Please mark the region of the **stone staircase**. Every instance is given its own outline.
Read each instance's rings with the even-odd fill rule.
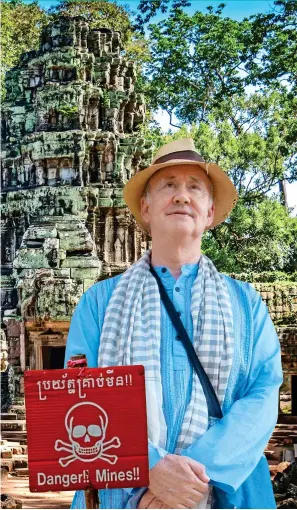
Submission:
[[[11,407],[8,413],[1,413],[1,438],[0,442],[1,462],[1,473],[4,477],[9,473],[14,473],[19,476],[22,475],[28,475],[27,437],[24,402],[21,400]]]

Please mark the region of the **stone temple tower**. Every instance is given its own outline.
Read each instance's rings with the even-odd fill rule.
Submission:
[[[123,54],[120,32],[104,29],[92,30],[83,17],[71,18],[63,17],[43,30],[39,50],[23,54],[18,65],[7,73],[7,96],[3,105],[2,128],[2,287],[2,322],[8,347],[8,362],[14,367],[19,394],[22,394],[22,374],[25,369],[60,368],[63,363],[64,349],[71,315],[82,293],[97,280],[123,272],[149,247],[149,239],[137,226],[122,200],[122,189],[128,178],[151,162],[153,148],[139,135],[138,128],[144,121],[145,109],[143,96],[135,91],[136,72],[134,63],[127,60]]]

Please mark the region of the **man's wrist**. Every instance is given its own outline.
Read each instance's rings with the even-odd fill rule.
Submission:
[[[156,447],[149,439],[148,447],[149,467],[150,470],[161,460],[168,454],[168,452],[162,448],[158,447]]]

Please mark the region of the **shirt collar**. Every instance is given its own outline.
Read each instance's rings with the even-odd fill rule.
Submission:
[[[185,264],[181,266],[181,274],[179,278],[181,278],[181,276],[186,276],[184,277],[192,276],[196,277],[198,273],[199,263],[200,262],[193,264]],[[153,266],[157,273],[160,278],[163,279],[173,278],[169,269],[167,266]]]

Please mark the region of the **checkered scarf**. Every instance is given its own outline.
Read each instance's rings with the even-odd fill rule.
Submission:
[[[149,440],[156,446],[166,448],[167,430],[162,404],[162,386],[160,364],[161,311],[159,290],[156,280],[149,270],[151,254],[150,249],[124,273],[112,295],[106,311],[100,342],[98,366],[136,365],[140,364],[145,366],[146,391]],[[221,406],[223,403],[233,357],[233,319],[230,298],[223,278],[209,259],[201,255],[198,274],[192,288],[191,313],[193,321],[194,341],[194,348],[212,384]],[[194,371],[191,399],[186,410],[175,453],[189,446],[207,430],[209,421],[207,403],[198,377]]]

